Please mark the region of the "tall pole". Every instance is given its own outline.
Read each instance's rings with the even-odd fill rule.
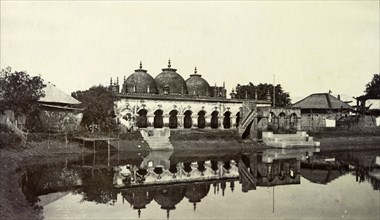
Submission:
[[[273,76],[273,107],[275,107],[275,73]]]
[[[274,194],[274,185],[272,188],[273,193],[272,191],[272,202],[273,206],[272,209],[272,213],[274,213],[275,209],[275,201],[274,197],[275,199]]]

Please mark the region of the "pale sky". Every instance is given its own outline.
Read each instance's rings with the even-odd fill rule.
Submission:
[[[173,1],[145,2],[117,1],[112,2],[92,1],[26,1],[1,1],[1,68],[9,66],[18,71],[25,70],[31,75],[41,74],[44,79],[51,82],[67,93],[87,89],[93,85],[109,85],[110,77],[122,79],[124,75],[128,76],[137,69],[141,60],[145,69],[155,78],[167,64],[167,60],[171,58],[172,64],[185,80],[193,73],[195,65],[210,85],[226,83],[228,94],[237,84],[260,83],[273,83],[273,77],[275,73],[276,84],[281,84],[295,101],[312,93],[333,91],[334,94],[345,94],[349,96],[362,96],[366,84],[372,79],[373,74],[380,72],[380,61],[379,1],[283,1],[263,2],[259,1],[181,2]]]

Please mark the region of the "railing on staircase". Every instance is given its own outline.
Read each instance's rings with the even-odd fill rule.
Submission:
[[[238,129],[240,134],[243,134],[249,125],[254,119],[257,115],[257,111],[256,113],[255,109],[252,109],[245,118],[244,117],[240,124]]]

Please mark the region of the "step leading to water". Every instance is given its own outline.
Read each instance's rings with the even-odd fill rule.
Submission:
[[[316,147],[320,146],[320,142],[313,141],[313,137],[308,136],[306,132],[305,131],[301,131],[294,134],[273,134],[273,132],[263,132],[262,137],[263,135],[263,142],[268,146],[279,148],[304,147]]]
[[[169,138],[170,136],[170,129],[168,128],[154,128],[152,129],[141,129],[140,132],[143,138],[148,144],[151,150],[171,150],[174,148],[170,142]]]

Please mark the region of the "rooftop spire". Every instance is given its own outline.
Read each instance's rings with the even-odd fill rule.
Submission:
[[[110,79],[110,85],[112,85],[112,76]]]
[[[140,61],[140,63],[139,68],[142,69],[142,61]]]
[[[194,73],[197,74],[197,67],[195,65],[195,68]]]
[[[168,64],[168,68],[172,67],[171,66],[171,61],[169,57]]]

